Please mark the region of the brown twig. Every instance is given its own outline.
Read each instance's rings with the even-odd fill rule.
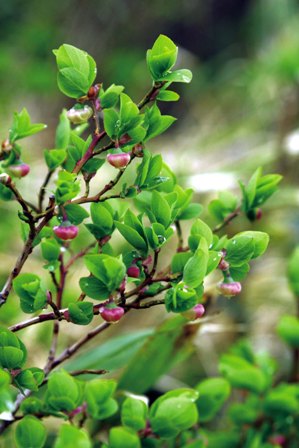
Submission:
[[[238,216],[240,215],[241,211],[240,207],[237,208],[237,209],[232,212],[228,215],[226,217],[223,221],[223,222],[218,225],[213,229],[213,233],[216,233],[223,229],[225,227],[233,220]]]

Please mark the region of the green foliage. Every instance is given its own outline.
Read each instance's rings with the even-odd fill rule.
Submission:
[[[46,128],[46,125],[41,123],[33,124],[31,122],[30,116],[25,107],[20,113],[15,113],[12,126],[9,132],[9,138],[11,143],[13,143],[17,140],[33,135],[41,131]]]
[[[20,274],[13,282],[13,286],[16,293],[20,298],[20,303],[22,311],[26,313],[32,313],[43,308],[46,302],[46,293],[42,288],[40,283],[41,283],[40,277],[35,274]],[[49,256],[49,251],[44,250]]]
[[[57,411],[71,411],[75,409],[81,402],[82,398],[81,389],[79,384],[77,380],[76,380],[65,371],[61,370],[52,374],[49,379],[47,385],[47,390],[45,399],[46,403],[50,410]]]
[[[92,84],[96,76],[96,64],[93,58],[85,52],[73,46],[65,44],[53,51],[56,58],[58,70],[57,80],[58,82],[58,86],[62,93],[72,98],[77,98],[87,94],[88,89]]]
[[[156,433],[162,438],[172,438],[177,436],[181,432],[193,426],[198,421],[198,415],[196,406],[194,402],[195,402],[199,395],[194,390],[182,389],[176,389],[165,394],[156,401],[150,410],[150,421],[152,429]]]
[[[249,271],[249,263],[265,253],[270,237],[262,231],[246,230],[233,235],[225,235],[225,226],[241,213],[251,220],[257,219],[259,208],[276,190],[282,176],[274,174],[263,175],[259,167],[246,185],[240,182],[242,199],[229,192],[222,192],[207,207],[219,224],[214,230],[204,219],[197,218],[203,211],[202,205],[192,201],[193,191],[179,186],[176,177],[160,155],[151,153],[148,142],[166,131],[177,119],[161,113],[158,101],[177,101],[180,95],[168,89],[173,82],[189,83],[193,75],[186,69],[174,70],[179,48],[167,37],[161,34],[147,54],[147,63],[153,82],[149,91],[139,103],[135,103],[122,86],[113,84],[104,89],[101,82],[95,84],[96,62],[84,51],[66,44],[54,50],[58,71],[58,87],[66,96],[77,100],[70,111],[63,110],[60,116],[52,149],[45,149],[44,156],[48,170],[47,176],[38,193],[37,203],[29,203],[5,172],[12,165],[22,165],[22,149],[16,141],[44,129],[44,124],[33,124],[26,109],[15,115],[9,138],[3,142],[0,160],[0,196],[5,200],[15,199],[19,206],[24,248],[1,293],[0,306],[6,303],[12,286],[19,298],[21,311],[37,315],[0,332],[0,412],[11,412],[12,422],[18,419],[15,434],[17,447],[43,447],[46,442],[46,429],[38,418],[56,417],[63,420],[53,446],[89,448],[95,444],[103,448],[182,447],[187,448],[224,447],[268,448],[273,431],[279,431],[292,443],[298,421],[298,388],[296,384],[276,384],[274,361],[268,356],[255,354],[247,343],[240,343],[221,356],[219,371],[223,377],[203,378],[196,387],[171,390],[163,394],[160,390],[158,380],[194,351],[193,338],[202,322],[189,323],[190,310],[200,303],[208,310],[216,302],[213,284],[220,270],[226,283],[243,280]],[[116,336],[110,333],[104,343],[96,343],[91,349],[72,358],[88,342],[111,325],[104,311],[118,308],[125,317],[132,310],[133,322],[140,309],[162,304],[176,315],[161,323],[158,328]],[[25,366],[27,349],[14,332],[45,321],[53,325],[51,345],[45,367]],[[298,349],[298,318],[284,315],[278,326],[278,334],[293,349]],[[36,273],[19,273],[35,246],[37,257],[44,259],[47,278],[44,283]],[[114,178],[107,180],[105,172],[107,155],[123,153],[130,163],[122,167]],[[288,273],[291,290],[298,296],[298,255],[296,250],[290,261]],[[81,290],[76,300],[77,278],[68,276],[79,259],[84,260],[88,273],[77,279]],[[91,325],[71,344],[60,338],[66,325],[73,340],[77,335],[74,325]],[[228,410],[223,433],[214,422],[225,404]],[[148,397],[137,397],[131,393],[145,393],[152,388],[160,396],[148,406]],[[78,121],[72,116],[86,108],[88,117]],[[55,176],[55,194],[48,194],[51,175]],[[67,235],[55,233],[59,227],[72,229]],[[65,362],[67,370],[53,370]],[[85,228],[77,235],[78,227],[84,222]],[[106,373],[109,369],[109,379],[98,376]],[[102,303],[85,300],[86,296]]]
[[[84,301],[86,302],[76,303],[70,303],[69,306],[68,310],[69,316],[69,320],[74,323],[80,325],[87,325],[92,321],[93,317],[93,304],[90,302]]]
[[[289,260],[288,267],[288,272],[287,270],[289,284],[291,289],[293,293],[296,297],[299,297],[299,247],[296,247]]]
[[[72,425],[68,424],[61,424],[59,432],[58,437],[55,442],[54,448],[72,448],[75,446],[79,448],[92,448],[92,444],[87,433],[84,429],[80,429]]]
[[[299,348],[299,319],[295,316],[287,315],[283,315],[278,324],[277,329],[279,335],[286,343],[292,347],[297,348]]]
[[[39,421],[36,417],[27,415],[17,425],[15,434],[16,446],[19,448],[29,448],[27,447],[36,448],[41,448],[45,445],[46,437],[46,430],[42,422]]]
[[[134,397],[127,397],[124,402],[121,409],[121,421],[124,426],[131,428],[136,431],[140,431],[146,427],[146,421],[148,410],[147,405],[142,400],[133,398]]]
[[[118,406],[117,402],[112,396],[115,390],[117,385],[114,380],[106,380],[96,379],[92,380],[86,385],[85,394],[87,405],[87,411],[89,415],[98,420],[106,419],[117,412]]]
[[[4,328],[0,328],[0,366],[9,370],[21,368],[24,364],[26,360],[27,356],[27,352],[26,348],[22,342],[15,334],[8,330]]]
[[[206,422],[212,420],[217,414],[230,395],[231,388],[229,382],[223,378],[211,378],[204,380],[195,387],[199,394],[197,401],[197,405],[199,416],[199,422]]]
[[[80,285],[82,289],[89,297],[100,300],[108,298],[120,285],[125,275],[126,269],[122,261],[114,257],[104,254],[97,255],[89,255],[85,256],[85,262],[88,269],[92,275],[92,277],[84,277],[80,279]]]

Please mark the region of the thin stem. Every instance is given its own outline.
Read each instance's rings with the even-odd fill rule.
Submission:
[[[84,345],[111,325],[110,323],[105,322],[96,327],[79,340],[72,345],[68,347],[62,352],[60,356],[55,359],[52,364],[51,369],[52,370],[69,358],[74,354]]]
[[[18,276],[22,269],[22,268],[33,249],[33,243],[34,239],[48,222],[52,217],[54,213],[54,209],[52,212],[45,216],[39,225],[35,228],[30,228],[29,236],[26,241],[22,252],[19,257],[18,257],[14,267],[10,273],[0,293],[0,307],[5,304],[8,297],[12,288],[12,284],[14,279]],[[52,199],[50,198],[49,202],[49,206],[52,206]]]
[[[182,230],[181,225],[179,220],[176,220],[175,222],[176,232],[177,230],[178,243],[177,252],[180,252],[183,248],[184,244]]]
[[[92,104],[93,114],[93,118],[95,125],[95,129],[94,133],[95,135],[99,135],[100,131],[100,125],[99,120],[98,113],[96,105],[96,101],[94,99],[91,104]]]
[[[41,185],[38,197],[38,212],[42,212],[43,207],[43,203],[46,190],[46,188],[54,172],[54,170],[51,170],[49,169],[42,185]]]
[[[92,157],[94,149],[101,139],[105,137],[106,136],[106,132],[104,131],[99,134],[94,134],[93,138],[86,152],[82,157],[76,164],[75,167],[72,172],[78,174],[86,162]]]
[[[97,242],[93,242],[84,249],[83,249],[72,257],[65,265],[65,271],[68,271],[69,269],[78,259],[83,257],[88,251],[96,246]]]
[[[47,362],[44,368],[44,371],[46,375],[51,371],[52,365],[54,361],[58,343],[59,329],[59,322],[55,320],[53,328],[53,333],[51,346],[50,348]]]
[[[237,208],[237,209],[232,212],[228,215],[226,217],[223,221],[223,222],[218,225],[213,229],[213,233],[216,233],[223,229],[225,227],[233,220],[238,216],[240,215],[241,211],[240,207]]]

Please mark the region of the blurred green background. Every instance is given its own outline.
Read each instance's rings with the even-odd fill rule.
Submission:
[[[196,383],[202,375],[215,373],[218,355],[238,336],[249,336],[257,350],[270,350],[286,371],[291,361],[291,356],[275,334],[275,327],[281,314],[295,312],[295,302],[286,285],[286,260],[299,240],[298,176],[299,154],[299,2],[294,0],[154,0],[150,2],[134,0],[66,0],[43,2],[36,0],[11,0],[0,4],[0,138],[6,138],[13,112],[26,106],[34,122],[48,123],[48,130],[25,141],[26,154],[23,161],[31,163],[32,174],[21,182],[27,196],[32,201],[46,171],[43,161],[43,148],[53,148],[55,129],[61,109],[73,104],[58,91],[56,84],[56,68],[52,50],[63,43],[69,43],[89,52],[98,62],[98,80],[107,86],[112,83],[125,85],[128,93],[136,102],[147,91],[150,81],[145,62],[145,53],[160,33],[169,35],[180,48],[179,66],[191,68],[194,76],[192,84],[179,86],[181,100],[177,103],[163,103],[162,110],[179,118],[178,122],[150,148],[161,152],[184,186],[192,186],[199,202],[206,204],[223,188],[238,193],[238,179],[246,180],[260,164],[266,173],[275,172],[283,174],[284,179],[280,189],[263,210],[263,220],[252,224],[240,218],[228,227],[229,235],[248,228],[268,231],[272,240],[267,254],[254,264],[240,298],[229,301],[217,300],[213,308],[223,311],[201,327],[194,341],[196,349],[190,361],[171,373],[173,382]],[[16,215],[16,204],[1,203],[0,275],[3,282],[21,247],[18,224],[12,226]],[[157,324],[165,317],[159,306],[151,312],[139,312],[128,318],[122,327],[124,332]],[[30,336],[33,345],[44,339],[46,348],[50,325],[44,324],[38,328],[33,327],[22,333]],[[11,301],[0,320],[21,321]],[[26,271],[43,272],[37,252],[26,266]],[[70,295],[75,291],[78,274],[69,277]],[[32,355],[37,365],[41,358],[40,347]],[[76,327],[69,340],[87,330]]]

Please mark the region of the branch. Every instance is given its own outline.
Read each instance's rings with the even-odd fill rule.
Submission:
[[[42,212],[43,201],[44,199],[46,188],[54,172],[54,170],[48,170],[48,172],[42,185],[41,185],[38,197],[38,211],[41,212]]]
[[[223,222],[218,225],[213,229],[213,233],[216,233],[223,229],[225,227],[233,220],[238,216],[240,215],[241,211],[240,207],[238,207],[238,208],[229,214],[223,221]]]
[[[10,273],[0,293],[0,307],[5,304],[8,297],[12,288],[12,283],[14,279],[18,276],[22,269],[22,268],[33,249],[33,242],[35,237],[39,234],[42,229],[48,222],[52,217],[54,213],[54,209],[52,212],[45,216],[37,228],[30,228],[29,236],[26,241],[22,252],[19,257],[18,257],[14,267]],[[50,197],[49,204],[52,205],[52,200]]]
[[[85,335],[85,336],[63,351],[60,356],[55,359],[52,364],[51,369],[52,370],[69,358],[74,354],[84,345],[111,325],[110,323],[104,322],[95,328]]]

